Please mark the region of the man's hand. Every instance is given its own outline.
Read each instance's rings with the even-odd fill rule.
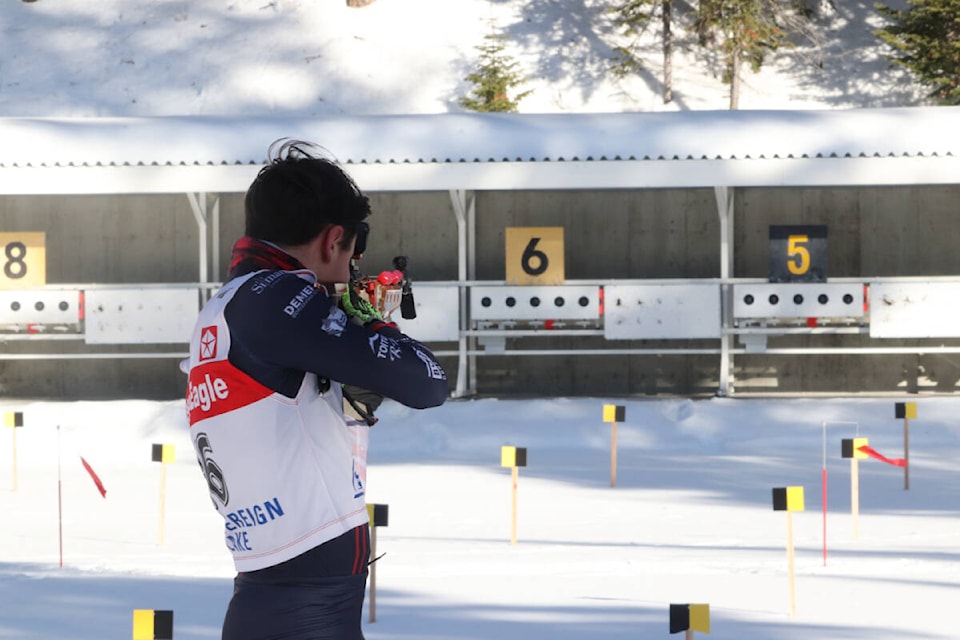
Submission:
[[[370,303],[359,295],[354,289],[350,288],[340,298],[341,307],[346,314],[357,323],[361,325],[367,325],[374,322],[382,322],[383,318],[376,308]]]
[[[358,419],[362,419],[368,426],[372,426],[379,420],[374,415],[374,413],[383,401],[383,396],[371,391],[357,387],[348,385],[343,385],[342,390],[344,401],[344,413]]]
[[[340,305],[344,312],[356,323],[371,329],[376,330],[385,325],[390,326],[395,326],[385,321],[379,311],[369,302],[363,298],[355,291],[351,288],[340,297]]]

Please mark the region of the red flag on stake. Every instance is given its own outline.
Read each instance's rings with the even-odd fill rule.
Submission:
[[[102,482],[91,466],[89,464],[81,455],[80,458],[83,466],[86,470],[92,479],[96,486],[99,491],[104,499],[106,496],[106,490],[104,487]]]
[[[879,453],[871,447],[867,445],[864,445],[857,448],[861,451],[874,458],[891,465],[901,467],[905,467],[907,463],[905,459],[901,458],[889,458]]]

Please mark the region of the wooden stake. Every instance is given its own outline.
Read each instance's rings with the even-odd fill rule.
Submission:
[[[904,489],[908,491],[910,487],[909,468],[909,418],[904,417],[904,458],[905,462],[904,469]]]
[[[828,474],[827,451],[827,421],[822,421],[822,520],[823,563],[826,567],[828,550],[827,539],[828,494]],[[852,425],[856,427],[856,436],[859,437],[859,423],[851,421],[840,421],[829,423],[839,425],[843,424],[848,425]]]
[[[518,484],[519,468],[515,465],[512,469],[512,507],[511,530],[511,544],[513,545],[517,544],[517,520],[518,490]]]
[[[691,629],[687,629],[685,633],[685,640],[693,640],[694,636],[693,635],[693,630]]]
[[[828,497],[827,484],[828,480],[826,444],[826,421],[822,421],[822,470],[821,474],[822,512],[822,545],[823,565],[826,566],[827,562],[827,511]]]
[[[369,621],[372,623],[376,622],[376,579],[377,563],[374,561],[370,568],[370,596]],[[377,527],[371,524],[370,528],[371,542],[371,558],[375,560],[377,556]]]
[[[58,464],[58,527],[59,549],[59,563],[61,569],[63,566],[63,544],[62,491],[61,462],[60,425],[57,425],[57,442]]]
[[[12,453],[12,462],[13,484],[13,491],[18,491],[18,480],[17,457],[17,449],[16,438],[17,428],[13,426],[12,430],[13,434]]]
[[[160,491],[159,514],[159,532],[158,543],[161,547],[164,543],[165,519],[165,504],[166,482],[166,463],[161,462],[161,484]]]
[[[822,535],[823,547],[822,551],[823,557],[823,565],[827,566],[827,501],[828,493],[827,489],[828,475],[826,466],[824,466],[822,470]]]
[[[858,519],[859,513],[859,461],[855,458],[851,458],[851,505],[852,527],[852,533],[854,541],[858,539],[859,531]]]
[[[786,513],[787,521],[787,546],[788,568],[790,611],[791,617],[795,616],[796,612],[795,565],[793,535],[793,531],[792,512],[788,510]]]
[[[611,456],[610,479],[610,486],[612,487],[616,486],[617,465],[617,423],[615,420],[612,424],[611,435]]]

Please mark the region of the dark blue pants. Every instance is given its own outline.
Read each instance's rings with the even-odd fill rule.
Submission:
[[[235,580],[235,589],[225,617],[221,640],[363,640],[361,622],[367,570],[361,574],[336,577],[306,578],[280,582],[266,579],[256,574],[239,574]]]
[[[222,640],[363,640],[361,622],[369,555],[369,526],[361,525],[292,559],[261,570],[238,574],[234,582],[234,592],[224,620]]]

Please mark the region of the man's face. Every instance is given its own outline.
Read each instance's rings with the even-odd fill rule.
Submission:
[[[350,278],[350,260],[354,257],[355,251],[356,238],[354,237],[348,243],[339,242],[335,244],[335,250],[332,257],[332,268],[337,275],[333,282],[348,282]],[[346,248],[342,247],[345,243]]]
[[[312,242],[309,250],[304,255],[302,260],[305,266],[316,274],[318,281],[326,283],[345,283],[349,281],[350,275],[350,262],[355,252],[356,237],[351,237],[350,241],[344,241],[349,233],[342,225],[331,225]]]

